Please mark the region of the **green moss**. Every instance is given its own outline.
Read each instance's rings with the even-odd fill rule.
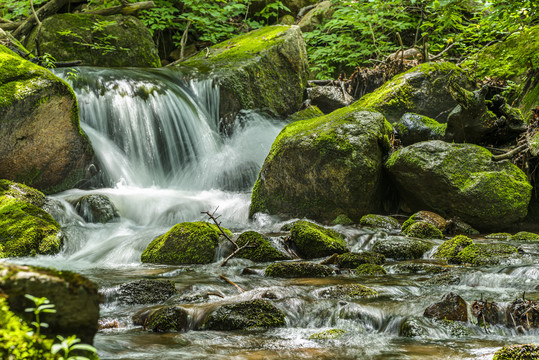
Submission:
[[[358,253],[353,253],[351,252],[339,255],[336,260],[339,267],[342,268],[347,268],[349,269],[356,268],[362,264],[375,264],[380,265],[385,262],[385,256],[381,254],[370,251],[365,251]]]
[[[446,259],[452,261],[454,261],[459,252],[465,248],[473,243],[472,239],[469,238],[463,235],[459,235],[445,241],[441,244],[433,255],[434,258]]]
[[[152,241],[141,255],[141,261],[144,263],[153,263],[177,265],[188,264],[204,264],[213,262],[220,233],[216,225],[203,222],[185,222],[176,225],[165,234],[158,237]],[[231,233],[228,229],[224,229],[225,232]]]
[[[299,221],[291,228],[291,241],[296,245],[298,249],[305,258],[314,258],[332,255],[335,253],[343,253],[347,251],[346,242],[340,234],[334,231],[312,223],[307,221]]]
[[[353,225],[354,223],[349,217],[343,214],[337,216],[332,222],[333,225],[341,225],[346,226]]]
[[[402,238],[390,238],[376,241],[372,249],[374,251],[383,254],[388,258],[392,258],[396,260],[418,259],[422,257],[424,253],[428,251],[433,247],[432,243],[423,240],[408,238]]]
[[[494,355],[493,360],[534,360],[539,358],[539,345],[535,344],[523,344],[521,345],[508,345],[496,351]]]
[[[262,235],[254,231],[249,231],[241,234],[236,241],[236,242],[240,247],[249,242],[248,247],[244,249],[237,254],[237,257],[245,258],[257,262],[267,262],[272,261],[285,260],[289,258],[289,256],[274,248],[271,244],[269,240]]]
[[[325,277],[333,274],[332,268],[324,265],[306,262],[282,262],[280,263],[275,263],[268,266],[265,271],[265,276],[270,277],[297,278],[306,277],[304,278],[313,277]]]
[[[5,196],[13,198],[19,200],[25,201],[35,206],[39,207],[44,206],[45,198],[44,194],[37,190],[28,186],[3,179],[0,179],[0,197]]]
[[[378,292],[375,290],[367,287],[360,284],[349,284],[347,285],[339,285],[330,287],[321,291],[319,295],[323,298],[351,299],[364,298],[378,295]]]
[[[397,273],[420,274],[438,274],[446,272],[450,269],[446,266],[424,263],[410,262],[405,263],[396,264],[394,268]]]
[[[510,239],[512,235],[509,233],[502,232],[500,233],[492,233],[485,236],[485,238],[490,239],[504,240],[508,240]]]
[[[539,240],[539,235],[537,234],[524,231],[520,232],[519,232],[511,237],[511,240],[527,242],[538,242]]]
[[[178,306],[166,306],[153,311],[148,317],[144,327],[157,333],[158,332],[185,331],[188,327],[189,321],[189,317],[186,310]]]
[[[318,117],[324,116],[324,113],[316,106],[310,106],[305,109],[297,112],[291,115],[287,118],[287,121],[292,122],[303,120],[306,120]]]
[[[360,225],[364,226],[368,226],[380,228],[388,230],[396,230],[400,229],[400,225],[397,220],[389,216],[378,215],[372,214],[367,214],[360,219]]]
[[[419,238],[424,239],[442,239],[443,235],[441,231],[433,225],[425,221],[418,221],[409,226],[404,230],[402,231],[406,236]]]
[[[362,264],[358,266],[355,270],[356,275],[383,275],[387,274],[386,270],[380,265],[365,263],[367,264]]]
[[[330,330],[325,330],[321,332],[315,333],[309,336],[309,339],[314,339],[318,340],[323,339],[335,339],[339,338],[346,333],[346,331],[341,329],[328,329]]]
[[[459,252],[453,260],[454,262],[464,264],[470,264],[475,266],[499,264],[501,260],[517,255],[518,252],[516,248],[512,246],[504,244],[471,244]]]
[[[203,328],[213,330],[243,330],[281,327],[285,325],[285,314],[271,303],[264,300],[256,299],[253,300],[221,306],[216,311],[212,312],[204,322]]]

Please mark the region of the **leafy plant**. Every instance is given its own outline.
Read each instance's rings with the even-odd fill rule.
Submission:
[[[46,53],[42,55],[41,60],[41,65],[44,67],[51,69],[56,67],[55,62],[56,64],[56,59],[50,54],[48,53]]]
[[[55,307],[47,298],[43,297],[35,297],[29,294],[26,294],[25,297],[30,300],[35,304],[35,307],[27,308],[26,307],[25,312],[33,312],[36,320],[31,323],[36,329],[36,335],[40,337],[40,332],[41,328],[49,327],[47,323],[40,322],[40,313],[56,313]]]
[[[52,345],[51,350],[52,355],[59,355],[58,360],[88,360],[88,358],[83,356],[77,355],[70,355],[74,351],[86,351],[94,354],[98,351],[92,346],[87,344],[80,344],[81,340],[74,335],[65,338],[60,335],[56,336],[61,342]]]

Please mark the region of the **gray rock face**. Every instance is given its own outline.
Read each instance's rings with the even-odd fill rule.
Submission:
[[[332,5],[333,5],[331,1],[321,1],[317,6],[305,14],[300,21],[298,25],[302,32],[310,32],[323,23],[324,20],[330,19],[334,12],[335,11]]]
[[[126,283],[119,286],[117,300],[123,303],[130,304],[139,304],[162,303],[177,293],[174,283],[175,282],[163,280],[152,280],[144,279]]]
[[[397,186],[404,206],[411,211],[430,210],[446,217],[458,217],[479,229],[497,229],[505,227],[525,217],[531,194],[531,187],[525,174],[510,162],[493,162],[489,151],[476,145],[464,144],[452,144],[439,141],[430,141],[415,144],[395,152],[386,162],[386,166],[392,179]]]
[[[425,116],[411,113],[405,113],[399,120],[398,122],[393,125],[396,133],[401,141],[402,145],[407,146],[418,142],[432,140],[441,140],[444,138],[446,127],[447,125],[438,123],[438,122]]]
[[[467,305],[465,300],[457,294],[453,293],[449,293],[444,296],[441,301],[431,305],[423,312],[425,317],[433,318],[438,320],[442,320],[459,321],[465,322],[468,320],[467,313]]]
[[[51,335],[61,334],[65,337],[75,334],[85,343],[91,344],[98,329],[99,309],[99,295],[95,284],[83,276],[71,272],[25,266],[2,264],[0,268],[0,286],[4,293],[8,295],[8,302],[11,310],[28,322],[35,321],[33,313],[24,312],[24,309],[35,305],[24,297],[25,293],[37,297],[46,297],[54,305],[57,312],[53,314],[42,314],[39,320],[49,324],[49,328],[43,328],[41,332]]]
[[[344,92],[340,89],[334,86],[318,86],[307,89],[308,97],[310,100],[312,105],[317,106],[323,113],[327,114],[332,112],[340,108],[350,105],[354,100],[351,96]]]
[[[86,195],[75,201],[75,209],[82,218],[88,222],[97,223],[105,223],[119,217],[119,213],[114,205],[107,196],[98,194],[93,194],[91,195]]]

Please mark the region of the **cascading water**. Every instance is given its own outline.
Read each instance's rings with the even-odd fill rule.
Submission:
[[[538,245],[520,244],[526,254],[522,262],[493,267],[451,268],[452,274],[459,278],[459,282],[442,285],[426,284],[432,274],[401,271],[397,262],[386,263],[387,276],[362,276],[351,272],[320,279],[281,279],[264,277],[264,267],[243,259],[233,259],[227,267],[219,267],[217,263],[193,266],[166,266],[140,263],[140,255],[151,240],[167,231],[176,223],[206,219],[201,212],[218,208],[223,224],[237,233],[254,229],[266,233],[278,233],[283,223],[269,216],[261,216],[251,223],[247,218],[251,187],[274,139],[284,124],[253,112],[242,113],[231,136],[222,136],[218,130],[219,91],[209,80],[185,81],[179,71],[165,69],[153,70],[80,68],[76,79],[69,79],[77,93],[83,129],[91,139],[99,164],[101,185],[94,190],[71,190],[53,196],[49,209],[62,225],[68,240],[61,255],[19,259],[14,261],[78,271],[96,281],[107,299],[101,310],[101,319],[114,321],[120,326],[97,333],[95,344],[102,359],[305,359],[491,359],[495,349],[507,343],[539,342],[539,330],[518,331],[509,327],[496,325],[487,330],[470,323],[458,327],[444,326],[422,316],[424,309],[450,291],[458,293],[468,301],[482,297],[506,304],[525,291],[528,298],[539,299]],[[114,295],[119,284],[143,278],[174,280],[179,293],[167,304],[183,304],[192,315],[193,328],[206,313],[223,301],[269,298],[286,313],[286,327],[265,331],[218,332],[214,331],[189,331],[185,333],[153,334],[132,325],[132,314],[150,305],[127,305],[116,302]],[[119,211],[120,219],[103,224],[88,223],[77,214],[71,203],[87,193],[107,195]],[[337,226],[337,230],[346,235],[351,251],[371,250],[374,241],[396,235],[367,228]],[[364,299],[333,299],[324,297],[324,289],[335,284],[361,283],[378,291],[378,297]],[[403,324],[412,324],[424,330],[411,338],[403,335]],[[338,328],[340,335],[333,339],[316,338],[313,334]],[[221,281],[216,274],[221,274],[248,291],[239,295],[234,287]],[[248,266],[255,275],[243,275],[242,270]],[[433,262],[428,253],[418,262]],[[57,71],[58,75],[66,78],[69,71]]]

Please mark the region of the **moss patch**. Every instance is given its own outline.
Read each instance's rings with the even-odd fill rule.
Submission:
[[[321,291],[320,293],[320,297],[325,298],[350,299],[363,298],[368,297],[375,296],[379,293],[375,290],[367,287],[360,284],[350,284],[348,285],[339,285],[330,287]]]
[[[390,230],[397,230],[401,228],[399,221],[389,216],[378,215],[372,214],[367,214],[360,219],[360,225],[364,226],[368,226]]]
[[[303,277],[308,278],[325,277],[333,274],[333,270],[331,267],[319,264],[304,262],[282,262],[269,265],[265,271],[265,276],[270,277],[297,278],[301,278]]]
[[[258,299],[249,301],[221,306],[216,311],[212,312],[204,322],[203,328],[211,330],[243,330],[263,328],[270,328],[281,327],[285,325],[285,314],[270,302]]]
[[[523,231],[515,234],[516,235],[511,236],[511,240],[526,242],[539,242],[539,235],[534,233]]]
[[[363,251],[365,252],[355,253],[351,252],[339,255],[336,260],[339,267],[344,268],[352,269],[357,267],[363,264],[373,264],[380,265],[385,262],[385,256],[381,254],[375,252],[369,251]]]
[[[434,244],[423,240],[408,238],[395,237],[376,241],[372,249],[374,251],[383,254],[388,258],[392,258],[396,260],[418,259],[422,257],[424,253],[432,248]]]
[[[535,344],[523,344],[521,345],[508,345],[496,351],[494,355],[493,360],[534,360],[539,358],[539,345]]]
[[[443,235],[441,231],[433,225],[427,222],[423,221],[418,221],[407,227],[403,232],[406,236],[419,238],[424,239],[442,239]]]
[[[518,254],[518,252],[516,248],[512,246],[504,244],[471,244],[459,252],[453,260],[455,263],[466,264],[470,264],[475,266],[499,264],[501,260],[512,257]]]
[[[298,249],[305,258],[316,258],[331,255],[335,253],[343,253],[347,251],[346,242],[340,234],[330,229],[325,228],[307,221],[299,221],[291,228],[291,241],[296,245]]]
[[[269,240],[262,235],[254,231],[249,231],[241,234],[236,241],[236,242],[240,247],[249,242],[249,246],[241,251],[237,255],[238,257],[245,258],[257,262],[267,262],[272,261],[285,260],[289,258],[289,256],[274,248],[271,244]]]
[[[341,329],[331,329],[316,333],[315,333],[309,336],[309,339],[314,339],[318,340],[323,339],[335,339],[339,338],[346,333],[346,331]]]
[[[459,235],[454,237],[451,239],[445,241],[441,244],[433,255],[434,258],[446,259],[452,261],[454,261],[459,252],[465,248],[473,243],[472,239],[469,238],[463,235]]]
[[[358,275],[383,275],[387,274],[387,272],[381,265],[371,264],[363,264],[359,266],[355,269],[355,273]]]

